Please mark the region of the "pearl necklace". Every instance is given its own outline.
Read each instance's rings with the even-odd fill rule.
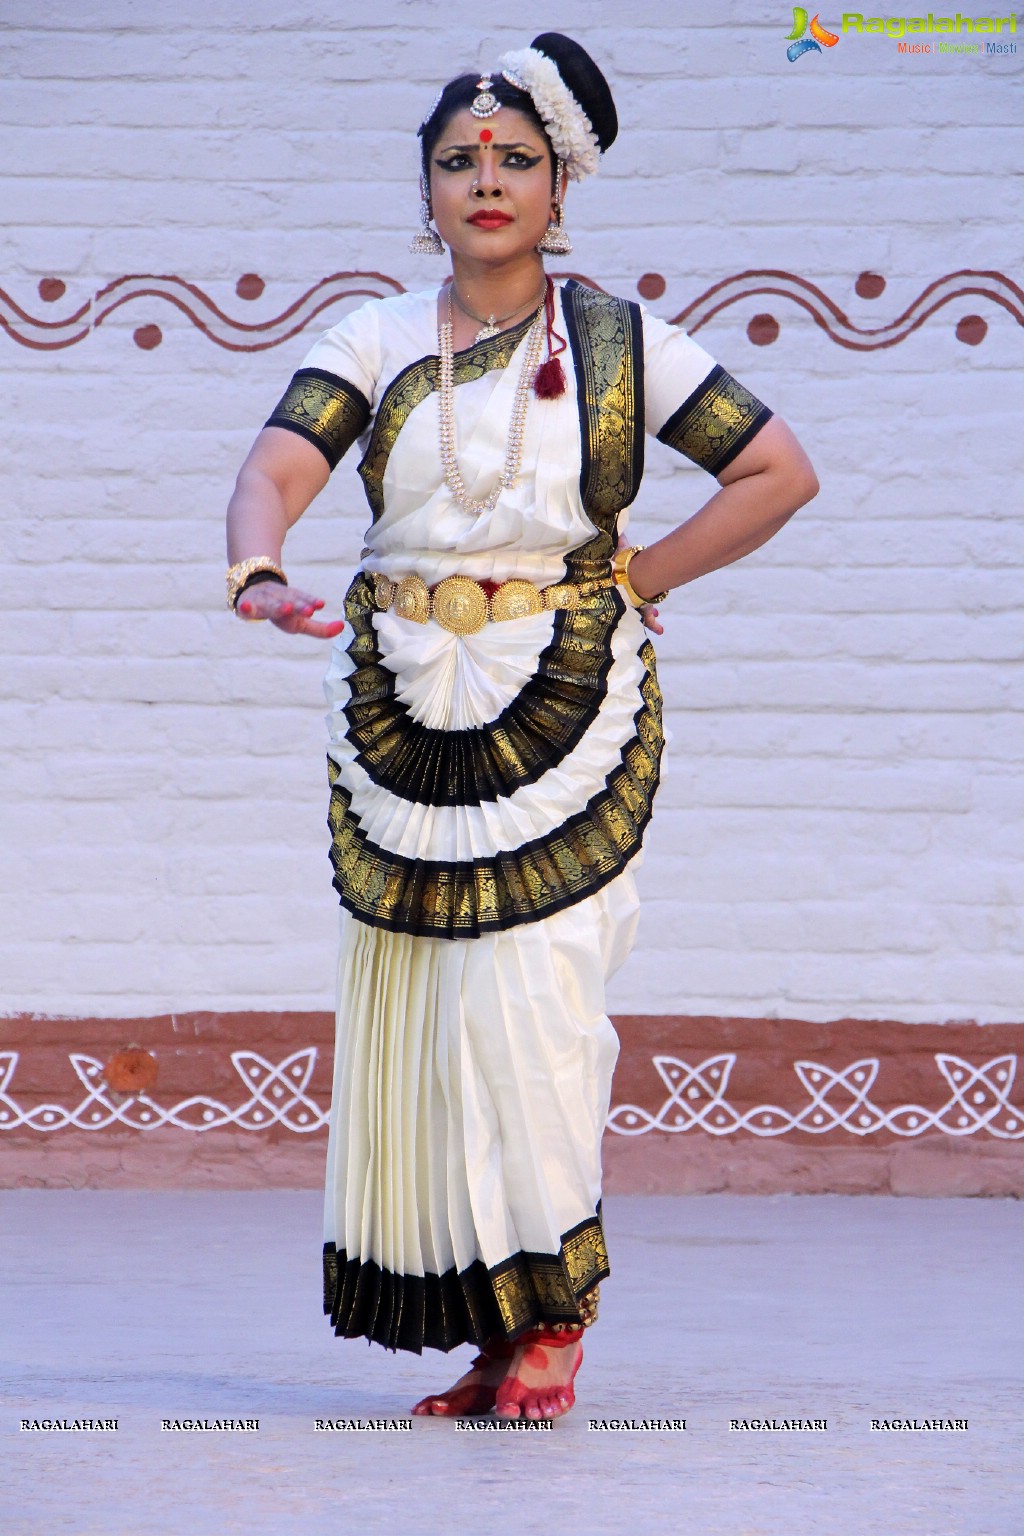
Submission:
[[[458,504],[467,512],[478,515],[493,510],[501,494],[515,485],[520,470],[525,422],[532,384],[538,367],[545,333],[545,313],[540,310],[531,330],[515,394],[510,423],[504,468],[496,486],[486,498],[479,500],[468,496],[457,460],[454,402],[454,362],[451,289],[447,294],[447,320],[438,327],[440,365],[439,400],[440,449],[445,482]]]

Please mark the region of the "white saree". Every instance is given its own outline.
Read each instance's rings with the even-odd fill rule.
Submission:
[[[435,293],[371,302],[326,333],[311,351],[270,423],[301,432],[334,462],[358,434],[364,453],[360,467],[373,517],[326,678],[334,881],[342,903],[335,1063],[324,1203],[324,1307],[337,1333],[416,1351],[516,1335],[540,1322],[580,1321],[579,1301],[610,1272],[601,1221],[601,1144],[619,1043],[605,1008],[605,983],[631,949],[639,909],[634,877],[657,783],[662,739],[654,654],[638,614],[610,589],[585,598],[580,608],[491,623],[466,637],[378,610],[371,575],[419,576],[430,586],[455,573],[494,583],[521,577],[542,586],[604,572],[640,476],[644,424],[706,468],[722,468],[772,414],[685,334],[632,306],[571,284],[557,290],[556,329],[573,343],[562,356],[569,384],[561,398],[529,401],[520,477],[489,512],[466,513],[444,484],[439,453]],[[456,355],[455,407],[458,462],[470,497],[485,497],[500,476],[528,323]]]

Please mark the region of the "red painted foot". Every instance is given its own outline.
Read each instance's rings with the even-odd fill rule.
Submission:
[[[557,1332],[541,1328],[521,1337],[511,1371],[498,1388],[495,1398],[495,1413],[506,1418],[553,1419],[569,1411],[575,1405],[574,1380],[583,1359],[582,1339],[583,1331],[582,1327]]]
[[[446,1392],[425,1397],[412,1408],[413,1415],[450,1417],[465,1416],[478,1416],[489,1413],[494,1407],[496,1396],[507,1362],[515,1351],[515,1346],[503,1340],[485,1343],[480,1354],[475,1357],[466,1376]]]

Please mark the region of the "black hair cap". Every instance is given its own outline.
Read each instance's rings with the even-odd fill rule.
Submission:
[[[588,53],[580,45],[564,35],[552,32],[541,34],[533,40],[531,46],[551,60],[556,66],[563,81],[589,119],[601,151],[606,151],[615,140],[618,130],[618,119],[610,88],[603,74]]]

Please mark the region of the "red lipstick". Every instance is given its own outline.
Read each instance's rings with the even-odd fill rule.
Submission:
[[[513,222],[512,217],[495,209],[482,210],[469,217],[468,222],[481,229],[497,229]]]

